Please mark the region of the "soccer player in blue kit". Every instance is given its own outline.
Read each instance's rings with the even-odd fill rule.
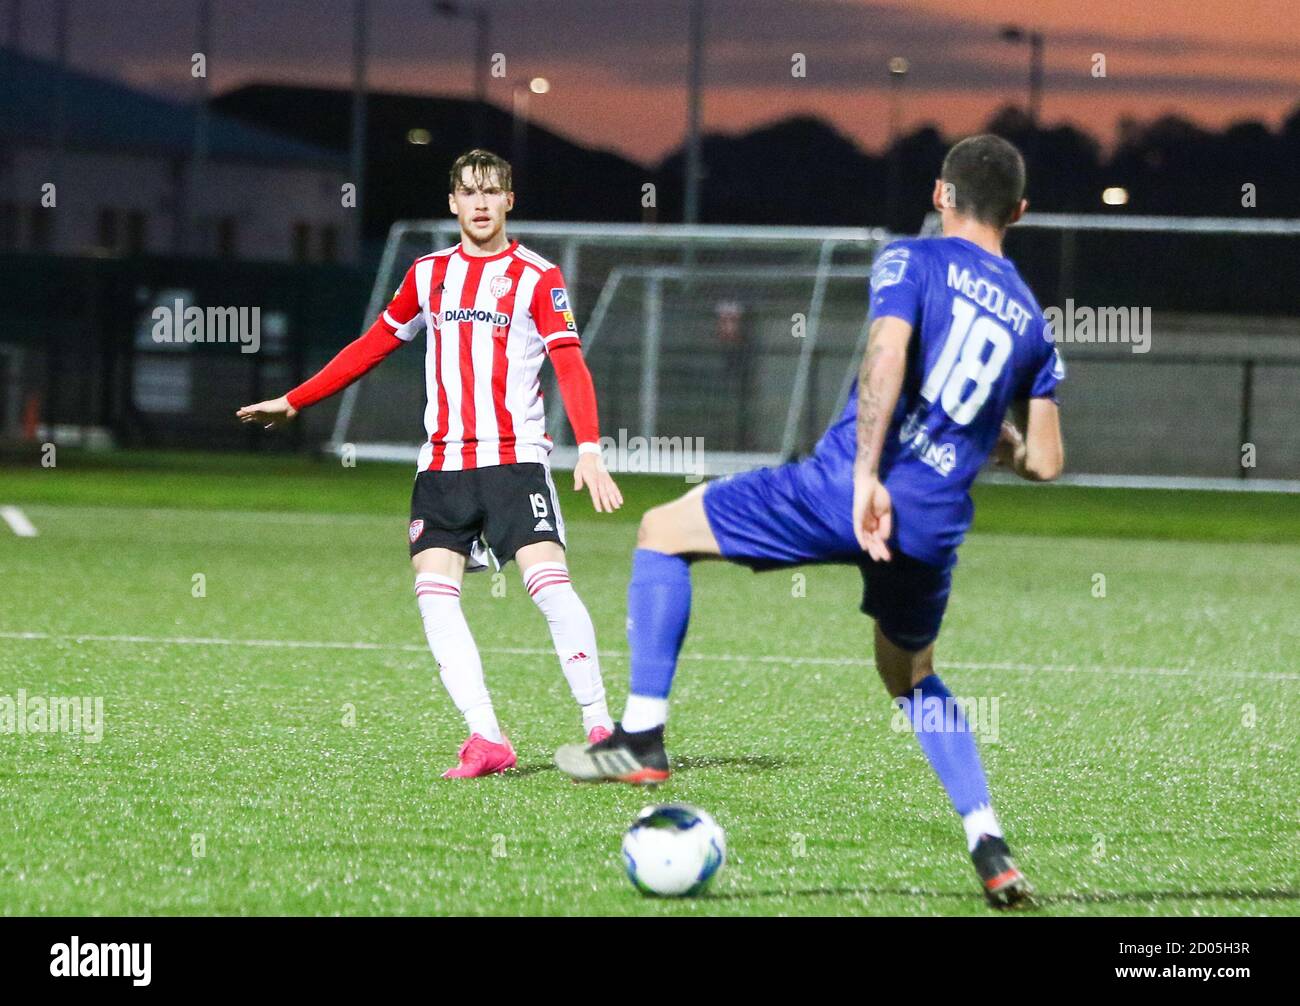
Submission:
[[[872,264],[869,342],[850,398],[808,459],[712,482],[645,514],[640,526],[629,590],[630,694],[623,719],[609,738],[592,745],[567,745],[556,753],[556,764],[576,780],[659,783],[670,775],[663,739],[671,685],[690,613],[690,561],[718,557],[762,570],[828,562],[859,565],[865,585],[861,609],[874,619],[876,669],[909,723],[961,819],[987,901],[999,908],[1031,902],[1032,888],[1011,857],[992,805],[982,765],[965,717],[933,668],[933,651],[948,598],[956,551],[974,515],[968,489],[991,454],[1029,480],[1051,480],[1061,472],[1063,456],[1055,388],[1065,374],[1046,321],[1034,297],[1001,249],[1006,228],[1024,213],[1025,164],[1013,144],[990,134],[957,142],[945,158],[932,200],[942,216],[942,237],[895,240]]]

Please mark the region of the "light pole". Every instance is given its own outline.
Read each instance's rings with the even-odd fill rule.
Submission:
[[[900,55],[889,59],[888,68],[890,83],[889,146],[889,160],[887,180],[886,213],[886,226],[893,231],[898,222],[898,207],[901,184],[901,165],[898,145],[901,128],[901,109],[902,91],[909,68],[908,60]]]
[[[511,160],[516,182],[521,178],[526,178],[527,164],[527,133],[529,122],[529,111],[531,94],[544,95],[550,91],[549,81],[543,77],[535,77],[530,79],[519,79],[514,82],[512,89],[512,147]]]
[[[67,120],[68,90],[67,79],[71,0],[55,0],[54,11],[55,39],[55,60],[59,70],[56,86],[52,124],[53,151],[50,176],[57,189],[62,188],[67,140]],[[49,249],[58,249],[58,214],[51,214],[49,218]]]
[[[365,197],[364,190],[366,131],[366,58],[367,0],[354,0],[353,39],[353,83],[351,141],[351,180],[355,187],[355,200],[356,220],[354,238],[354,261],[360,262],[362,253]]]
[[[891,87],[891,100],[889,126],[889,139],[891,144],[896,140],[901,129],[901,101],[903,85],[910,68],[908,60],[901,56],[896,56],[889,59],[888,68]]]
[[[195,109],[196,113],[186,203],[181,223],[188,230],[183,240],[192,254],[215,252],[216,248],[204,248],[201,244],[202,229],[200,225],[204,188],[204,170],[209,155],[210,133],[209,91],[207,71],[212,58],[211,45],[211,0],[199,0],[196,25],[195,52],[201,54],[205,62],[203,74],[196,79]]]
[[[1028,116],[1031,126],[1037,129],[1041,107],[1043,80],[1044,38],[1041,32],[1028,30],[1018,25],[1007,25],[1000,32],[1001,39],[1012,44],[1028,41],[1030,49],[1029,92],[1028,101]]]
[[[447,17],[473,20],[475,24],[475,49],[474,88],[475,100],[481,105],[487,101],[490,55],[488,50],[491,26],[491,13],[483,2],[473,6],[453,0],[436,0],[432,3],[433,13]]]
[[[700,137],[704,40],[704,0],[692,0],[689,15],[688,117],[685,168],[684,222],[690,224],[698,223],[700,207],[700,187],[702,172],[702,153]]]

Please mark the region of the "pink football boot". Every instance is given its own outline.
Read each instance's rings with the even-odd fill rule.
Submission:
[[[503,736],[503,743],[494,743],[477,733],[473,733],[458,751],[459,764],[443,773],[443,778],[473,778],[502,772],[516,766],[516,755],[507,738]]]
[[[587,737],[587,742],[589,745],[598,743],[611,736],[611,731],[603,726],[598,725],[592,728]]]

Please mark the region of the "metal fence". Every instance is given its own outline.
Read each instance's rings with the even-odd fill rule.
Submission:
[[[612,437],[702,437],[708,470],[715,473],[777,461],[806,451],[841,406],[865,345],[869,262],[890,237],[879,230],[552,224],[513,224],[511,232],[560,265],[567,278],[601,401],[602,427]],[[1300,308],[1288,266],[1300,246],[1300,222],[1051,216],[1039,214],[1012,229],[1007,248],[1047,307],[1067,302],[1151,308],[1149,345],[1063,344],[1069,375],[1061,391],[1070,472],[1129,477],[1208,477],[1241,482],[1300,479]],[[401,367],[384,366],[347,393],[331,446],[351,442],[362,456],[412,459],[422,436],[418,424],[424,394],[422,354],[408,353]],[[377,315],[413,258],[458,240],[455,221],[398,224],[391,234],[369,308]],[[559,445],[569,436],[561,410],[552,405],[549,430]]]
[[[100,259],[18,254],[0,256],[0,436],[10,439],[38,438],[63,444],[111,443],[123,446],[306,449],[329,436],[325,415],[305,415],[306,423],[282,437],[268,438],[234,421],[233,412],[241,404],[280,393],[304,377],[309,369],[353,336],[369,279],[351,267],[152,258]],[[185,308],[256,311],[257,352],[246,352],[235,342],[187,341],[179,329],[173,341],[155,339],[156,309],[175,311],[178,302]]]

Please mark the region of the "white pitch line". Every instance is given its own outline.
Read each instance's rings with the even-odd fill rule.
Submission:
[[[427,653],[427,646],[415,644],[395,644],[348,641],[238,639],[219,637],[168,637],[136,635],[63,634],[40,632],[0,632],[0,639],[20,641],[93,642],[156,645],[238,647],[285,649],[376,651]],[[1002,662],[940,661],[938,667],[962,670],[986,670],[1025,673],[1074,673],[1192,677],[1202,676],[1253,680],[1300,681],[1300,673],[1267,671],[1247,672],[1212,669],[1042,664]],[[870,665],[869,658],[683,653],[681,660],[708,663],[751,663],[781,665],[808,665],[865,667]],[[480,647],[480,652],[499,655],[554,656],[553,649],[525,647]],[[612,659],[627,659],[626,651],[605,650],[600,655]]]
[[[2,506],[0,510],[0,515],[16,535],[22,537],[36,537],[38,533],[37,529],[20,509],[15,506]]]

